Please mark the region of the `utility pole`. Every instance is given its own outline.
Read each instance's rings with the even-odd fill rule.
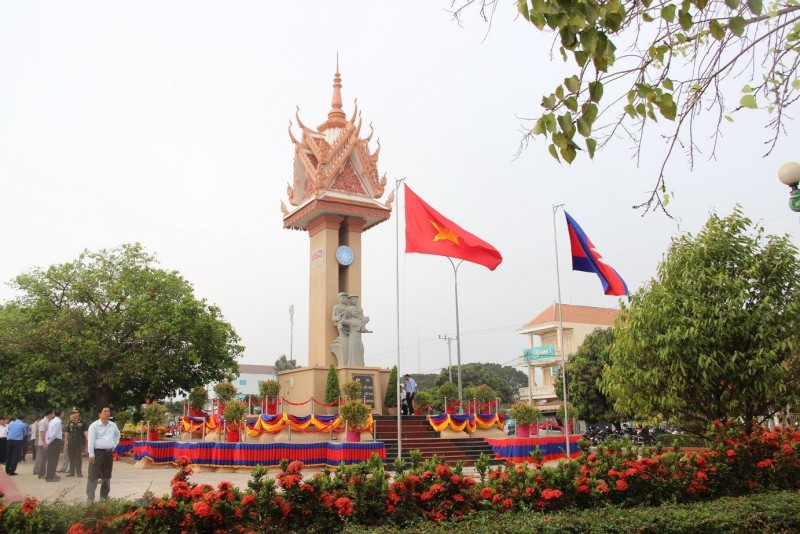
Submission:
[[[449,381],[452,382],[452,373],[451,366],[452,368],[451,349],[451,343],[456,338],[449,337],[445,335],[439,335],[438,338],[446,341],[448,346],[448,369]]]
[[[293,336],[294,314],[294,307],[293,303],[289,307],[290,329],[290,353],[289,360],[294,362],[293,353]]]

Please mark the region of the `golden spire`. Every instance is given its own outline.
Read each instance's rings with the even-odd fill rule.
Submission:
[[[328,115],[328,121],[329,125],[342,126],[346,123],[346,115],[342,109],[341,82],[341,77],[339,71],[339,66],[338,53],[337,51],[336,70],[333,87],[332,107]]]

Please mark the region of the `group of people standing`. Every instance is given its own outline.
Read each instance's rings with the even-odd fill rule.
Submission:
[[[29,425],[24,422],[23,416],[18,416],[6,425],[0,418],[0,459],[4,460],[6,473],[11,476],[17,475],[16,470],[20,459],[24,460],[29,435],[34,445],[32,454],[34,461],[33,474],[48,482],[58,482],[61,478],[56,472],[67,473],[65,477],[83,477],[82,458],[84,451],[88,452],[89,466],[86,494],[89,501],[95,501],[96,487],[100,484],[100,498],[107,499],[110,492],[110,482],[113,465],[113,453],[122,435],[115,423],[111,419],[110,407],[103,407],[96,421],[89,425],[82,419],[78,408],[73,408],[67,421],[62,423],[63,410],[51,408]],[[61,467],[58,466],[60,455],[66,449]]]

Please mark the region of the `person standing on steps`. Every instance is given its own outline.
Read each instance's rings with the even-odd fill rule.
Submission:
[[[413,415],[414,413],[413,401],[417,388],[416,383],[412,377],[408,374],[404,374],[405,388],[405,396],[407,415]]]
[[[110,481],[112,474],[114,450],[120,441],[120,431],[114,422],[110,421],[111,413],[109,407],[105,406],[101,409],[98,419],[89,426],[88,437],[89,471],[87,483],[87,501],[94,502],[97,483],[101,484],[100,499],[108,499],[110,491]]]

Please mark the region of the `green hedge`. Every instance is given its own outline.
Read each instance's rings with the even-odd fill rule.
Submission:
[[[710,445],[707,440],[700,438],[683,435],[661,434],[656,437],[656,445],[660,445],[664,447],[709,447]]]
[[[612,507],[594,510],[541,514],[531,512],[508,514],[502,514],[481,512],[457,523],[416,524],[411,528],[386,527],[382,528],[348,527],[344,532],[348,534],[406,534],[411,531],[424,534],[433,533],[472,532],[487,534],[570,533],[591,533],[716,534],[740,533],[744,532],[775,533],[800,532],[800,494],[786,491],[764,493],[746,497],[724,498],[704,503],[623,509]]]

